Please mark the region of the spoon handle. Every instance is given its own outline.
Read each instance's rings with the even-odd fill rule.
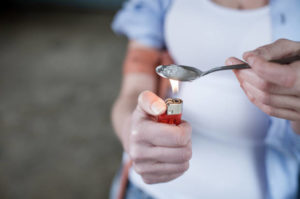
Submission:
[[[201,74],[201,76],[207,75],[207,74],[218,71],[223,70],[241,69],[247,69],[251,68],[248,64],[244,63],[246,64],[241,64],[225,66],[217,67],[211,69]],[[295,61],[299,61],[300,60],[300,56],[294,56],[292,57],[285,58],[278,60],[273,60],[269,61],[272,62],[280,64],[287,64],[291,63]]]
[[[201,76],[204,76],[213,72],[224,70],[240,69],[248,69],[251,67],[247,64],[238,64],[236,65],[232,65],[217,67],[211,69],[202,73]]]

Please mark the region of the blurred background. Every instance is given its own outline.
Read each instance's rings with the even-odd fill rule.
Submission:
[[[33,0],[19,1],[8,1],[1,7],[0,30],[0,199],[75,199],[79,198],[98,199],[108,198],[109,189],[113,176],[120,166],[122,148],[112,130],[110,120],[110,108],[118,93],[121,77],[121,65],[126,45],[126,39],[115,36],[111,31],[110,26],[114,13],[121,6],[122,0]]]
[[[126,38],[115,36],[109,28],[114,14],[121,6],[123,0],[14,0],[10,1],[1,6],[0,31],[0,199],[93,199],[101,199],[108,198],[109,190],[112,179],[120,165],[122,149],[112,129],[110,121],[110,108],[118,93],[121,79],[121,67],[126,47]]]

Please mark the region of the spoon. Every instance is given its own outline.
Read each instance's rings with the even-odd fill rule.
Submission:
[[[175,80],[184,81],[192,81],[198,78],[217,71],[227,70],[238,69],[249,69],[250,67],[249,65],[245,63],[246,64],[241,64],[225,66],[215,67],[211,69],[206,71],[202,71],[194,67],[181,65],[172,64],[170,65],[160,65],[156,67],[156,73],[162,77]],[[300,56],[293,56],[295,57],[290,57],[278,60],[272,60],[271,62],[282,64],[288,64],[298,60],[300,60]]]

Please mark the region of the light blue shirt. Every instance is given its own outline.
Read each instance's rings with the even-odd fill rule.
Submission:
[[[265,141],[267,147],[265,163],[267,173],[268,189],[266,197],[270,199],[292,199],[296,197],[298,186],[298,177],[300,157],[300,136],[296,134],[292,129],[289,121],[280,118],[270,117],[270,125],[267,137]],[[138,42],[148,46],[160,49],[165,46],[164,37],[164,22],[165,14],[173,0],[131,0],[127,2],[122,10],[118,12],[112,25],[113,29],[116,33],[126,35],[129,39],[138,41]],[[300,41],[300,0],[271,0],[270,2],[272,25],[272,37],[274,41],[280,38],[284,38],[293,40]]]

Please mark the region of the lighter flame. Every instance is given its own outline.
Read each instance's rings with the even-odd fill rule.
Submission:
[[[179,81],[178,80],[174,80],[170,79],[170,82],[172,89],[173,94],[177,93],[179,89]]]

